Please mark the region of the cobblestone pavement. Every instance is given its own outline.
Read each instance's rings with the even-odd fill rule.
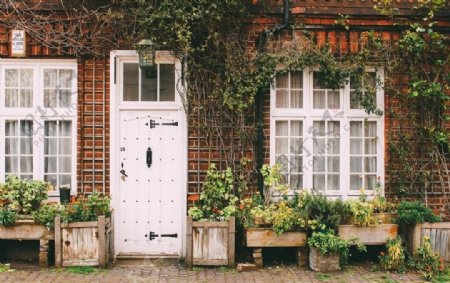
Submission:
[[[191,270],[185,268],[183,264],[173,260],[140,260],[131,262],[119,262],[105,270],[99,270],[89,274],[75,274],[73,270],[61,269],[44,269],[25,267],[21,266],[14,270],[0,273],[0,282],[99,282],[103,283],[118,282],[212,282],[216,283],[229,282],[237,282],[241,283],[252,282],[269,282],[273,283],[284,282],[375,282],[383,283],[404,282],[425,282],[418,273],[401,274],[378,271],[372,272],[369,265],[359,266],[351,266],[339,273],[315,273],[305,268],[298,268],[294,265],[278,267],[274,266],[262,269],[258,271],[239,272],[225,268],[201,268],[195,267]]]

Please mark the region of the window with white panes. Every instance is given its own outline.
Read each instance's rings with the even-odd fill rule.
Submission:
[[[379,109],[383,109],[382,72],[374,69],[368,69],[363,81],[349,80],[348,84],[341,89],[332,89],[326,86],[326,78],[324,74],[315,70],[306,69],[301,72],[288,72],[276,77],[271,93],[271,163],[280,163],[283,175],[290,186],[292,193],[303,189],[310,190],[314,189],[329,195],[344,197],[358,196],[361,187],[369,191],[374,189],[378,181],[382,182],[384,177],[384,151],[383,147],[384,133],[384,118],[373,114],[367,114],[358,102],[363,95],[367,99],[372,99]],[[363,90],[355,92],[357,88]]]
[[[47,181],[53,185],[55,192],[62,186],[71,187],[75,192],[76,180],[76,156],[75,137],[77,90],[76,70],[77,65],[75,60],[23,60],[4,60],[0,66],[0,182],[5,180],[9,175],[15,175],[25,179],[37,179]]]

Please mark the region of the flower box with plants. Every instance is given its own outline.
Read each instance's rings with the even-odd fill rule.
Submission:
[[[225,265],[233,268],[235,264],[235,218],[237,211],[238,198],[235,189],[235,177],[230,167],[223,171],[216,169],[215,165],[211,164],[208,170],[202,189],[199,200],[194,207],[189,209],[189,215],[187,220],[186,237],[187,249],[186,260],[186,264],[189,268],[193,265],[212,266],[216,266]]]
[[[440,254],[444,261],[450,261],[450,222],[442,222],[441,217],[434,214],[432,210],[419,201],[408,202],[407,200],[400,203],[397,211],[398,215],[397,221],[401,228],[404,239],[409,252],[411,253],[424,244],[425,237],[429,238],[431,244],[431,248],[436,252]]]
[[[395,208],[396,210],[396,205],[387,201],[379,192],[379,189],[373,198],[369,200],[364,191],[362,189],[358,200],[352,200],[348,201],[351,207],[352,215],[347,225],[339,225],[338,231],[341,238],[348,240],[355,237],[362,243],[366,245],[384,245],[388,239],[395,238],[398,234],[398,225],[393,223],[396,217]]]
[[[48,253],[49,241],[55,238],[52,230],[42,224],[34,222],[31,214],[39,208],[42,202],[46,200],[48,196],[48,192],[51,188],[49,184],[41,181],[29,180],[22,180],[15,176],[7,176],[6,182],[0,185],[0,239],[17,240],[36,240],[40,241],[39,260],[39,265],[43,267],[48,266]]]
[[[282,183],[279,165],[275,165],[271,167],[264,165],[261,171],[264,178],[264,183],[266,187],[264,200],[258,193],[251,198],[241,201],[240,217],[246,229],[246,243],[247,247],[253,248],[253,257],[258,267],[263,267],[262,252],[262,248],[275,247],[297,247],[297,258],[299,266],[305,265],[307,260],[307,235],[319,228],[327,228],[336,229],[338,224],[347,219],[350,215],[350,206],[339,200],[332,200],[321,194],[302,192],[293,196],[288,198],[286,194],[288,187]]]
[[[54,229],[55,239],[55,267],[68,266],[93,266],[106,267],[109,259],[110,245],[110,238],[112,229],[110,199],[95,192],[86,197],[81,196],[73,203],[63,205],[59,204],[45,204],[40,209],[33,213],[35,221],[50,228]]]
[[[348,259],[350,245],[357,245],[359,251],[366,251],[365,246],[360,244],[355,238],[353,238],[347,241],[335,235],[333,230],[329,230],[322,232],[313,232],[308,241],[309,251],[310,249],[309,258],[309,265],[312,270],[320,272],[331,272],[340,270],[342,265],[346,264]]]

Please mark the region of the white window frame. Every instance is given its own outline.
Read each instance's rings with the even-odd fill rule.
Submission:
[[[303,120],[303,126],[304,147],[307,149],[303,151],[303,186],[305,190],[311,191],[313,184],[313,153],[313,143],[312,134],[308,133],[308,129],[312,128],[313,121],[322,120],[324,116],[328,117],[336,115],[336,121],[340,121],[340,190],[336,191],[329,190],[325,190],[324,194],[345,199],[354,197],[360,194],[359,190],[350,190],[350,130],[349,126],[351,121],[377,121],[377,170],[376,174],[382,189],[381,193],[384,194],[384,177],[385,173],[384,162],[385,151],[384,124],[384,116],[378,116],[372,113],[370,115],[366,113],[364,109],[350,109],[350,83],[348,83],[340,90],[340,109],[313,109],[313,79],[312,72],[319,70],[315,68],[307,68],[303,70],[303,109],[275,108],[276,90],[276,79],[270,89],[270,134],[270,165],[275,164],[275,121],[280,120]],[[376,72],[377,76],[377,81],[376,100],[378,109],[384,110],[384,73],[382,69],[366,68],[366,72]],[[367,194],[372,194],[375,192],[366,189]]]
[[[71,183],[71,193],[76,195],[77,189],[77,112],[78,87],[77,82],[77,63],[76,59],[62,59],[58,60],[48,59],[2,59],[0,63],[0,141],[0,182],[5,182],[5,139],[3,134],[5,130],[5,120],[33,120],[33,179],[44,180],[44,121],[50,120],[71,121],[72,125],[72,130],[71,134],[72,140],[71,150],[72,154]],[[18,69],[25,68],[29,68],[33,69],[33,107],[29,108],[5,108],[5,96],[4,98],[5,83],[4,79],[5,69],[10,68]],[[71,102],[69,107],[53,108],[44,108],[44,69],[71,69],[75,79],[72,80],[72,86],[73,92],[71,96]],[[59,191],[55,187],[55,191],[49,192],[49,196],[59,196]],[[38,107],[46,111],[44,116],[38,111]]]

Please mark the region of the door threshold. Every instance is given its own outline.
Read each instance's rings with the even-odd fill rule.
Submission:
[[[116,259],[120,260],[121,259],[179,259],[180,257],[179,255],[173,254],[152,255],[144,254],[118,254],[117,256],[116,254]]]

